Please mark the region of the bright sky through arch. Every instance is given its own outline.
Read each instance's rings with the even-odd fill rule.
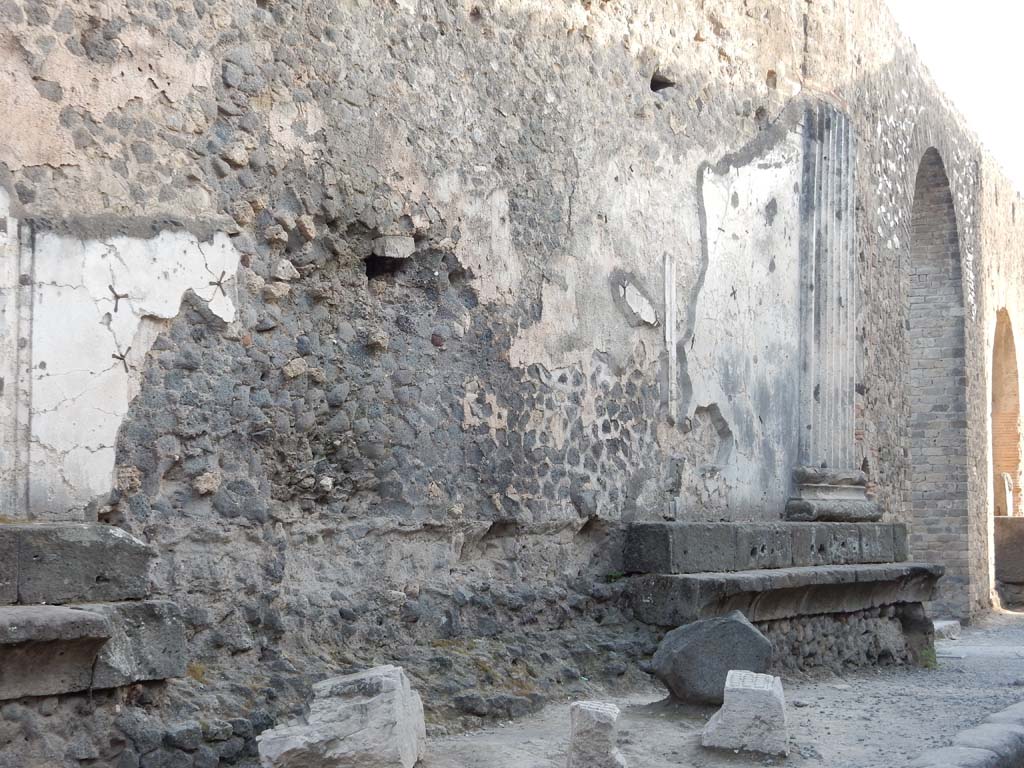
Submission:
[[[1024,152],[1021,134],[1024,123],[1024,105],[1019,93],[1019,83],[1024,71],[1024,2],[1016,0],[886,0],[902,29],[916,46],[921,58],[938,84],[965,117],[969,126],[999,163],[1020,192],[1024,192]]]

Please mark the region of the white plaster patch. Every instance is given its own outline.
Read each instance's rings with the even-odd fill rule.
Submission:
[[[138,394],[145,357],[164,324],[178,314],[183,295],[190,290],[207,302],[211,311],[226,322],[234,320],[237,297],[234,278],[240,256],[225,234],[217,234],[210,242],[200,242],[190,233],[165,231],[153,238],[114,237],[103,240],[86,240],[45,232],[35,237],[32,309],[31,440],[29,451],[29,507],[35,515],[58,516],[80,508],[111,487],[116,435],[134,397]]]
[[[708,169],[702,177],[709,263],[695,309],[694,336],[685,342],[687,368],[692,386],[685,417],[695,420],[702,407],[716,405],[733,439],[732,449],[718,458],[726,463],[701,470],[708,477],[719,477],[729,489],[725,503],[734,508],[781,508],[788,493],[789,474],[797,456],[797,414],[799,410],[799,194],[795,192],[801,176],[801,137],[793,133],[766,154],[741,167],[731,167],[722,175]],[[685,501],[697,504],[697,497]]]

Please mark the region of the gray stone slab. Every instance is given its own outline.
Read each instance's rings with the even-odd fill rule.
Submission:
[[[109,525],[94,523],[72,524],[56,524],[15,525],[3,526],[8,535],[16,535],[18,543],[18,602],[24,604],[62,604],[74,602],[131,600],[145,597],[149,588],[149,564],[154,555],[152,549],[123,530]]]
[[[104,645],[96,659],[93,686],[98,689],[116,687],[139,681],[164,679],[183,676],[188,659],[184,627],[179,608],[171,601],[152,600],[140,602],[102,603],[83,604],[76,607],[107,619],[112,627],[112,638]]]
[[[631,523],[626,526],[623,562],[627,573],[678,573],[723,572],[801,566],[893,561],[895,555],[895,539],[900,535],[905,538],[905,527],[881,523],[789,522],[709,523],[657,522],[653,523]]]
[[[672,548],[672,536],[670,527],[665,523],[634,523],[627,526],[623,550],[623,568],[628,573],[673,573],[671,546]]]
[[[91,686],[93,665],[101,647],[113,633],[110,620],[97,614],[56,606],[8,606],[0,608],[0,700],[32,696],[45,696],[86,690]]]
[[[916,563],[866,564],[769,569],[729,573],[671,574],[649,574],[632,577],[625,588],[635,615],[640,620],[656,626],[673,627],[705,617],[721,615],[738,609],[752,622],[780,619],[795,616],[852,612],[885,605],[924,602],[932,598],[937,581],[943,572],[942,566]]]
[[[736,536],[736,570],[751,570],[765,568],[781,568],[793,566],[791,533],[787,526],[779,524],[763,524],[747,526],[739,524]]]
[[[794,499],[787,501],[785,512],[786,520],[798,522],[875,522],[882,518],[882,508],[873,500],[837,499]]]
[[[886,563],[895,561],[894,538],[894,527],[888,524],[874,523],[863,523],[856,526],[859,531],[860,538],[859,547],[859,563]]]

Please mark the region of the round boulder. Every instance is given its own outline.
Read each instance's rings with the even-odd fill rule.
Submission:
[[[722,704],[726,678],[729,670],[744,670],[759,673],[768,673],[772,658],[772,643],[737,610],[724,616],[700,620],[672,630],[665,636],[653,658],[652,666],[655,676],[667,686],[674,697],[680,700],[697,703]]]

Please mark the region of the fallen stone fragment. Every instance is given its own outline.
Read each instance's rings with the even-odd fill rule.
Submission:
[[[627,764],[625,758],[617,747],[617,720],[621,710],[614,704],[596,701],[580,701],[570,705],[571,725],[571,734],[567,768],[626,768]]]
[[[934,629],[935,639],[951,640],[955,640],[959,639],[961,632],[961,625],[959,621],[955,619],[949,620],[934,620]]]
[[[929,750],[908,764],[908,768],[1001,768],[1004,764],[998,755],[988,750],[955,746]]]
[[[680,700],[704,703],[722,703],[727,676],[734,669],[742,669],[754,672],[767,672],[771,663],[772,643],[737,610],[724,616],[696,621],[673,630],[665,636],[652,660],[653,673],[667,686],[674,697]]]
[[[415,243],[414,238],[407,236],[398,236],[389,235],[376,238],[373,242],[373,254],[380,257],[395,259],[406,259],[410,257],[415,250]]]
[[[326,679],[312,686],[314,697],[308,714],[304,719],[263,731],[257,738],[261,764],[267,768],[411,768],[424,755],[425,733],[422,703],[401,667],[385,665],[359,673]]]
[[[726,681],[723,706],[711,719],[702,732],[702,744],[706,747],[737,749],[776,755],[788,755],[788,732],[784,694],[780,678],[743,670],[730,670]]]

